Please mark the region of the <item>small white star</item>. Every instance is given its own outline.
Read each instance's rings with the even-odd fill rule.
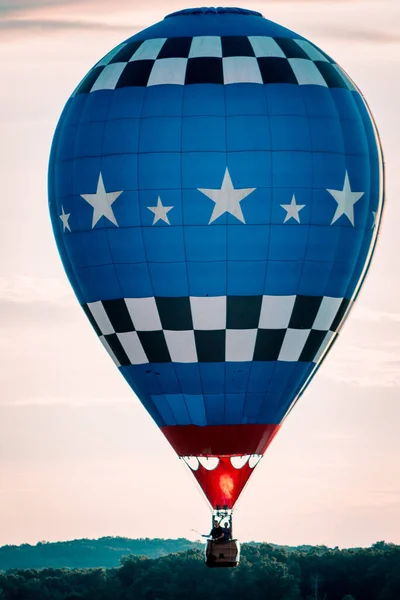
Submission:
[[[170,222],[168,217],[167,214],[174,206],[170,206],[168,207],[163,205],[160,197],[158,197],[157,206],[153,207],[147,207],[150,211],[154,213],[153,225],[157,223],[159,220],[163,220],[165,222],[170,226]]]
[[[297,205],[296,202],[295,195],[293,195],[292,199],[291,204],[287,205],[280,205],[287,213],[286,215],[283,223],[285,223],[292,218],[296,220],[299,224],[300,223],[300,219],[299,212],[306,206],[304,205]]]
[[[257,188],[239,189],[234,189],[228,168],[226,169],[221,189],[197,189],[202,193],[212,200],[215,204],[209,223],[210,224],[222,215],[226,213],[230,213],[244,224],[245,220],[239,203]]]
[[[336,190],[326,189],[334,198],[338,205],[334,216],[331,225],[343,215],[346,216],[354,227],[354,205],[364,194],[364,192],[353,192],[350,185],[348,173],[346,172],[343,190]]]
[[[377,218],[378,212],[376,211],[372,211],[373,217],[373,223],[371,229],[375,229],[375,228],[377,224]]]
[[[61,220],[63,224],[63,231],[65,234],[66,229],[71,232],[70,226],[68,220],[69,222],[70,213],[66,214],[64,211],[63,204],[62,206],[62,214],[58,216]]]
[[[113,212],[112,205],[115,201],[124,191],[106,192],[101,172],[100,172],[96,194],[81,194],[82,198],[88,202],[93,208],[92,230],[102,217],[106,218],[118,227],[117,221]]]

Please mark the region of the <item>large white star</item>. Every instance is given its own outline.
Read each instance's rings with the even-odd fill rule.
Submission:
[[[228,168],[226,169],[221,189],[197,189],[202,193],[212,200],[215,204],[209,223],[210,224],[225,213],[229,213],[242,222],[245,223],[245,221],[240,204],[243,199],[253,192],[257,188],[239,189],[234,189]]]
[[[295,195],[293,195],[292,199],[291,204],[287,205],[280,205],[286,212],[287,213],[285,217],[284,222],[285,223],[291,218],[295,219],[299,224],[300,222],[299,212],[306,206],[304,205],[297,205],[296,202]]]
[[[62,204],[62,214],[58,216],[61,220],[63,224],[63,232],[65,232],[67,228],[71,233],[71,231],[70,226],[68,220],[69,222],[70,213],[66,214],[64,211],[64,208]]]
[[[168,207],[163,205],[160,197],[158,197],[157,206],[153,207],[147,207],[150,211],[154,213],[153,225],[159,221],[159,220],[163,220],[165,222],[170,226],[170,222],[168,217],[167,214],[174,206],[170,206]]]
[[[338,205],[334,216],[332,220],[331,225],[343,215],[347,217],[354,227],[354,205],[364,194],[364,192],[353,192],[350,185],[348,173],[346,172],[343,190],[333,190],[329,189],[327,190],[334,198]]]
[[[92,229],[103,216],[106,218],[118,227],[117,221],[113,212],[112,205],[115,201],[124,191],[106,192],[105,189],[101,172],[100,171],[96,194],[81,194],[82,198],[90,204],[93,208]]]

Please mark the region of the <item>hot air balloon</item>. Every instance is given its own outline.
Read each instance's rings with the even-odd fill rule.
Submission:
[[[93,67],[68,99],[54,135],[49,168],[49,207],[58,250],[76,296],[105,349],[178,455],[186,462],[204,492],[219,522],[224,519],[231,528],[232,510],[255,467],[332,346],[355,301],[370,264],[378,234],[384,199],[383,157],[377,130],[368,105],[354,82],[334,60],[308,40],[253,11],[236,8],[201,8],[179,11],[119,44]],[[225,546],[208,543],[207,562],[213,566],[231,566],[238,563],[238,545],[234,541]]]

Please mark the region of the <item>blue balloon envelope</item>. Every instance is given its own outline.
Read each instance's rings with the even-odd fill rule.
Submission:
[[[54,137],[49,170],[49,205],[56,241],[69,280],[96,333],[136,395],[180,456],[185,457],[212,505],[232,508],[252,471],[288,413],[311,380],[336,337],[355,300],[370,264],[378,233],[384,200],[382,151],[373,118],[358,88],[339,65],[311,42],[252,11],[226,8],[181,10],[118,45],[91,69],[67,102]]]

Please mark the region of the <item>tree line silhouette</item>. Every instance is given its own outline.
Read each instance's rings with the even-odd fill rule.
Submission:
[[[291,548],[252,543],[243,545],[241,563],[237,569],[210,570],[203,564],[203,551],[195,547],[184,551],[154,558],[130,555],[121,557],[119,566],[110,568],[68,568],[16,569],[0,572],[0,600],[214,600],[220,598],[237,600],[400,600],[400,546],[378,542],[370,548],[341,550],[322,547],[307,547]],[[186,540],[130,540],[131,544],[136,541],[136,549],[142,544],[149,552],[162,554],[171,545],[194,545]],[[106,538],[110,548],[112,538]]]

